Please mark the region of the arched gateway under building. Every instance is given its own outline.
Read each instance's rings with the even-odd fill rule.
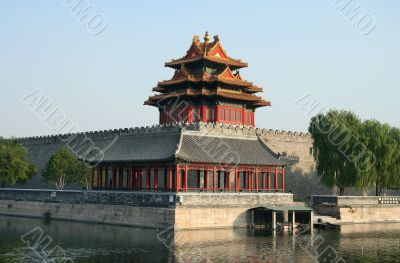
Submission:
[[[255,95],[263,89],[243,79],[239,72],[240,68],[247,67],[247,63],[229,57],[221,45],[218,36],[213,36],[215,41],[211,42],[207,32],[202,43],[197,35],[193,39],[192,44],[184,57],[165,63],[167,67],[173,68],[175,72],[171,80],[162,81],[152,90],[158,93],[147,100],[143,104],[158,107],[160,114],[160,127],[141,132],[137,130],[125,134],[98,158],[91,159],[97,166],[93,169],[92,183],[93,189],[110,189],[129,190],[134,189],[158,191],[228,191],[232,192],[247,191],[264,191],[283,192],[285,188],[284,177],[284,167],[294,162],[290,159],[277,156],[257,134],[256,130],[247,131],[256,124],[254,113],[258,107],[271,106],[269,102]],[[219,126],[226,129],[214,129],[210,127]]]

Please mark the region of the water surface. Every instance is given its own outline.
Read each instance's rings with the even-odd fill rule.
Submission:
[[[214,262],[369,262],[400,262],[400,224],[363,225],[343,226],[342,231],[332,231],[316,232],[312,235],[293,235],[286,233],[279,233],[275,236],[269,231],[264,230],[232,229],[180,231],[144,229],[129,227],[79,223],[53,220],[47,223],[40,219],[34,219],[0,216],[0,262],[55,262],[54,259],[63,259],[56,262]]]

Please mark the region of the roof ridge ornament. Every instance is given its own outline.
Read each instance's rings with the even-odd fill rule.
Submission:
[[[204,38],[205,43],[209,43],[210,39],[210,37],[208,33],[208,31],[206,31]]]
[[[200,39],[199,35],[195,34],[197,35],[194,35],[192,42],[198,43],[199,41],[200,43]]]

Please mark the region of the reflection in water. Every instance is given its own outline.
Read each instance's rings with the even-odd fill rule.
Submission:
[[[327,231],[310,235],[295,236],[285,233],[281,233],[274,237],[270,231],[263,229],[250,230],[244,229],[193,230],[180,231],[141,229],[128,227],[58,221],[53,221],[46,225],[42,220],[0,216],[0,262],[44,262],[41,258],[31,249],[21,240],[21,236],[39,226],[45,234],[52,238],[52,243],[45,251],[57,245],[75,262],[319,262],[333,262],[341,257],[346,262],[400,262],[400,224],[372,225],[344,225],[342,231]],[[38,249],[44,248],[42,244]]]

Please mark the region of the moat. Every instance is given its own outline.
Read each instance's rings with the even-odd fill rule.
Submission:
[[[293,235],[286,233],[279,233],[275,236],[269,231],[261,229],[229,229],[177,231],[174,236],[172,232],[167,230],[140,229],[132,227],[127,227],[59,221],[44,222],[40,219],[34,219],[0,216],[0,262],[52,262],[53,258],[47,253],[57,246],[59,255],[63,253],[72,260],[63,262],[336,262],[332,259],[342,259],[338,262],[400,262],[400,224],[363,224],[342,226],[341,231],[327,231],[321,232],[315,231],[314,235]],[[37,247],[29,247],[29,241],[33,244],[38,238],[46,240]],[[37,233],[42,234],[40,238]]]

